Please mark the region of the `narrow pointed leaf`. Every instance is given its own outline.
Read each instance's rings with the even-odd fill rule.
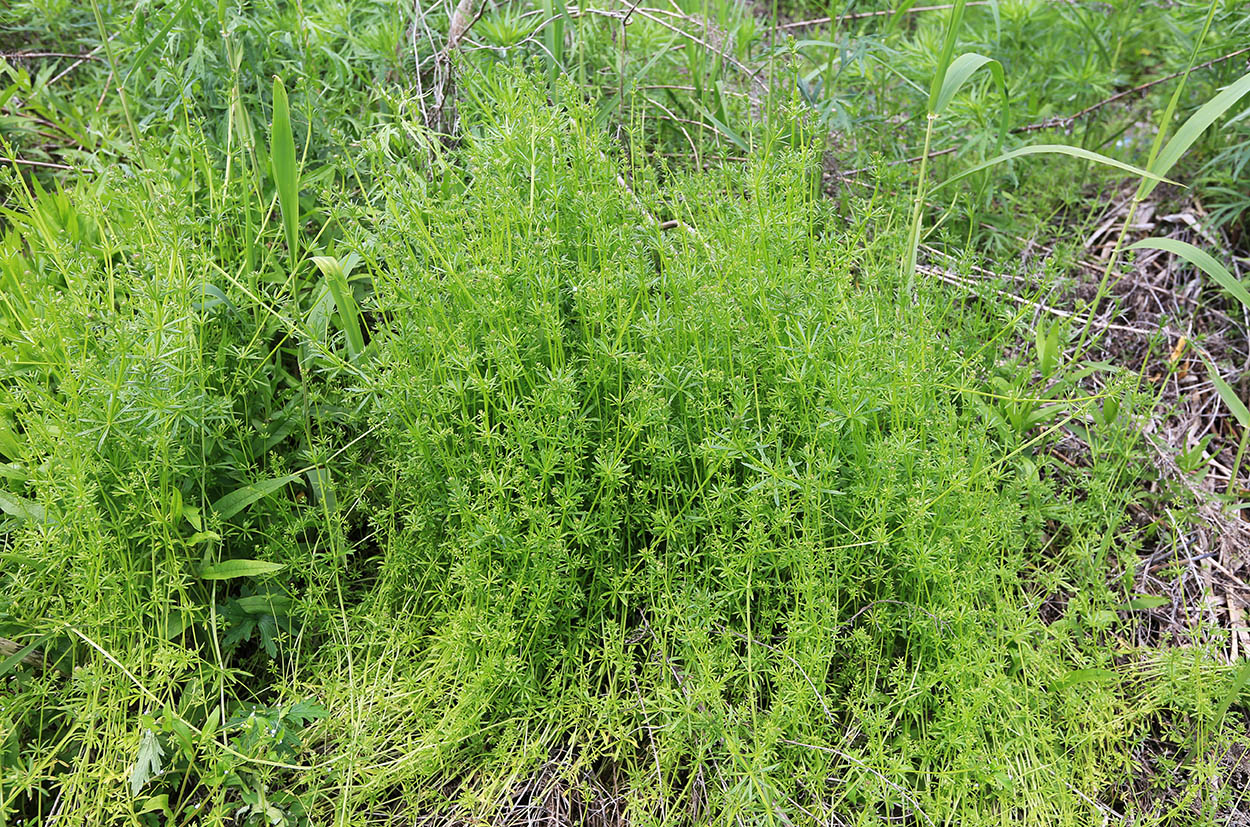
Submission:
[[[35,522],[46,522],[46,510],[41,506],[28,500],[0,490],[0,510],[20,520]]]
[[[310,488],[317,503],[321,504],[330,511],[334,511],[338,507],[334,485],[328,468],[318,467],[309,471],[307,475]]]
[[[1130,600],[1119,608],[1132,611],[1148,610],[1162,607],[1167,605],[1171,602],[1168,598],[1152,595],[1141,595]]]
[[[35,650],[50,636],[46,634],[40,636],[22,648],[14,652],[0,662],[0,679],[22,663],[32,664],[39,662],[39,656]]]
[[[904,2],[900,3],[888,20],[884,30],[886,32],[892,32],[897,26],[899,22],[910,10],[918,0],[904,0]]]
[[[1197,140],[1205,130],[1250,91],[1250,73],[1247,73],[1226,88],[1197,110],[1177,131],[1164,147],[1152,166],[1152,171],[1158,176],[1165,176],[1182,156]],[[1140,198],[1145,198],[1157,184],[1157,180],[1142,184]]]
[[[1152,248],[1170,252],[1202,270],[1241,302],[1246,308],[1250,310],[1250,293],[1240,281],[1236,279],[1228,269],[1207,252],[1189,243],[1175,239],[1151,237],[1134,243],[1127,249]]]
[[[287,95],[281,79],[275,76],[273,87],[273,119],[271,129],[270,159],[286,238],[292,262],[296,260],[298,253],[298,236],[299,216],[298,183],[299,176]]]
[[[298,479],[299,474],[291,474],[285,476],[271,479],[245,486],[222,497],[212,504],[212,509],[217,512],[222,520],[227,520],[233,517],[252,504]]]
[[[973,166],[935,186],[931,192],[935,192],[945,186],[989,167],[1024,156],[1042,154],[1061,154],[1085,160],[1092,161],[1125,171],[1144,178],[1172,183],[1176,183],[1137,166],[1125,163],[1101,154],[1075,146],[1060,144],[1038,144],[1015,149]]]
[[[706,118],[710,121],[717,131],[730,140],[736,147],[745,152],[749,152],[750,148],[744,139],[725,123],[704,107],[700,105],[698,108]]]
[[[278,615],[287,612],[291,605],[291,598],[285,595],[263,594],[240,598],[236,601],[240,609],[249,614],[263,614]]]
[[[0,419],[0,454],[9,459],[15,461],[21,457],[22,453],[21,441],[9,426],[7,420]]]
[[[1206,363],[1209,375],[1219,396],[1232,413],[1240,425],[1244,428],[1250,428],[1250,410],[1238,396],[1235,390],[1223,380],[1219,372],[1213,364],[1208,361]]]
[[[1215,727],[1219,727],[1233,702],[1238,698],[1243,690],[1250,682],[1250,659],[1246,659],[1238,670],[1228,691],[1218,707],[1215,717]]]
[[[168,35],[173,26],[186,12],[192,0],[183,0],[182,4],[167,21],[159,32],[152,38],[148,42],[133,61],[123,81],[123,86],[127,85],[132,77],[145,66],[155,49],[169,42]]]
[[[934,114],[941,114],[949,104],[952,98],[976,71],[987,64],[998,64],[994,59],[975,53],[966,53],[957,57],[946,71],[935,102],[933,108]]]
[[[324,276],[326,285],[337,309],[346,336],[349,356],[353,360],[363,351],[365,346],[360,319],[360,312],[353,293],[348,282],[345,269],[338,259],[330,256],[315,256],[312,260]]]
[[[939,94],[948,69],[951,65],[958,35],[958,31],[961,26],[965,8],[966,0],[956,0],[951,10],[936,71],[932,79],[928,103],[928,112],[935,112]]]
[[[201,579],[210,580],[226,580],[244,577],[256,577],[275,573],[285,568],[283,564],[247,559],[235,559],[204,567],[200,570],[199,575]]]
[[[966,53],[956,58],[946,72],[933,109],[934,115],[940,115],[949,104],[952,98],[974,73],[984,66],[988,66],[1001,94],[1001,108],[1000,125],[996,148],[1000,148],[1007,131],[1009,107],[1009,98],[1003,69],[998,61],[975,53]]]

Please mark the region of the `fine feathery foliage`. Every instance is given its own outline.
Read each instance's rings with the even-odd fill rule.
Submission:
[[[530,80],[498,72],[486,107],[467,112],[462,177],[434,187],[415,174],[383,175],[366,205],[324,204],[331,230],[288,247],[313,252],[328,284],[288,276],[285,257],[269,258],[274,273],[235,276],[208,265],[213,235],[159,179],[157,202],[126,181],[74,194],[55,214],[37,197],[9,235],[7,266],[22,273],[22,304],[7,304],[5,415],[10,434],[0,633],[44,636],[43,668],[5,675],[3,810],[15,822],[56,812],[61,823],[95,824],[137,813],[141,823],[212,823],[227,815],[355,824],[490,814],[509,801],[515,781],[554,763],[573,790],[588,777],[613,785],[633,824],[708,823],[902,814],[916,823],[1093,823],[1095,798],[1129,772],[1133,745],[1163,725],[1207,748],[1230,734],[1215,714],[1229,677],[1200,649],[1121,664],[1107,643],[1134,609],[1104,583],[1105,556],[1125,547],[1126,466],[1112,463],[1074,491],[1038,474],[1039,451],[1061,423],[1090,416],[1100,400],[1007,379],[1006,391],[985,389],[1011,315],[968,312],[934,287],[898,302],[909,207],[904,196],[871,195],[843,210],[814,192],[812,146],[788,126],[740,168],[704,173],[636,171],[626,189],[590,107],[551,107]],[[1064,621],[1044,622],[1038,595],[1062,582],[1073,596]],[[1130,393],[1100,439],[1112,441],[1137,402]],[[339,321],[308,322],[325,293]],[[392,163],[371,153],[361,169]]]
[[[460,5],[456,33],[438,4],[12,0],[0,19],[0,826],[517,824],[674,825],[1218,825],[1250,807],[1234,779],[1250,753],[1250,666],[1229,662],[1207,589],[1141,594],[1142,574],[1177,580],[1213,555],[1171,534],[1192,508],[1143,452],[1156,441],[1187,342],[1145,330],[1142,359],[1170,362],[1161,378],[1098,351],[1109,315],[1125,252],[1173,257],[1227,319],[1250,307],[1241,253],[1218,249],[1207,232],[1244,223],[1249,77],[1236,59],[1250,26],[1237,3],[857,2],[828,9],[790,0],[768,9],[728,0],[582,7],[562,1]],[[1226,422],[1170,458],[1196,489],[1222,440],[1233,507],[1250,428],[1243,388],[1189,331]],[[1159,219],[1200,169],[1194,192],[1213,207],[1197,243],[1135,234],[1139,207]],[[1108,201],[1129,205],[1079,303],[1053,308]],[[1191,635],[1143,634],[1148,614],[1200,617]],[[1037,265],[1039,229],[1065,234]],[[1177,79],[1112,102],[1109,95],[1172,74]]]

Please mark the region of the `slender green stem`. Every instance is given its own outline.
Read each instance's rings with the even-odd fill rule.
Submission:
[[[937,116],[930,112],[927,117],[926,129],[920,164],[914,205],[911,220],[907,251],[908,255],[905,272],[907,291],[914,299],[917,257],[927,179],[927,163],[932,136],[933,126]]]
[[[116,85],[124,116],[134,147],[135,156],[141,166],[143,165],[142,154],[138,132],[129,108],[122,73],[118,71],[118,67],[112,50],[111,41],[107,33],[99,7],[98,0],[91,0],[91,5],[98,30],[110,69],[117,81]]]

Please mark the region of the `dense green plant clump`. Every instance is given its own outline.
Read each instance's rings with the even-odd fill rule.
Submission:
[[[967,311],[936,288],[899,302],[907,208],[888,178],[847,212],[815,192],[815,156],[799,123],[772,136],[744,167],[704,174],[636,168],[623,187],[610,144],[583,105],[551,106],[531,83],[505,72],[469,120],[458,175],[435,187],[416,173],[389,176],[366,204],[320,204],[333,228],[301,242],[332,258],[285,273],[280,248],[252,284],[214,261],[215,224],[197,217],[162,178],[38,196],[6,235],[3,581],[0,635],[39,642],[44,666],[5,669],[0,800],[8,823],[114,823],[373,823],[496,813],[513,804],[524,779],[546,772],[558,794],[586,803],[609,784],[631,824],[852,821],[1091,823],[1095,801],[1133,772],[1132,749],[1146,736],[1210,746],[1223,677],[1208,654],[1187,648],[1116,666],[1117,595],[1104,586],[1104,566],[1126,540],[1122,465],[1069,490],[1037,470],[1049,431],[996,404],[985,380],[1011,316]],[[1073,395],[1037,421],[1085,416],[1092,403]],[[1064,618],[1052,623],[1039,604],[1056,589],[1072,595]],[[351,345],[352,317],[369,341]]]
[[[1248,667],[1228,665],[1226,629],[1150,628],[1142,617],[1169,599],[1137,592],[1143,567],[1163,578],[1212,556],[1169,538],[1160,514],[1186,510],[1144,456],[1144,435],[1164,416],[1155,379],[1091,355],[1105,328],[1087,326],[1130,250],[1171,251],[1219,285],[1200,300],[1237,315],[1245,288],[1223,262],[1173,238],[1127,239],[1136,216],[1167,213],[1177,190],[1153,182],[1191,176],[1211,208],[1202,232],[1246,229],[1244,68],[1230,58],[1250,24],[1236,4],[1043,3],[778,3],[768,10],[733,2],[578,7],[557,1],[480,6],[471,36],[447,50],[448,12],[375,0],[111,3],[20,0],[0,9],[0,592],[0,825],[632,824],[657,825],[1221,824],[1245,812]],[[1113,251],[1081,248],[1111,201],[1130,205]],[[1046,304],[1096,252],[1108,256],[1069,313]],[[1211,432],[1174,460],[1193,488],[1213,456]],[[1171,73],[1185,78],[1104,106],[1106,95]],[[1060,237],[1039,265],[1031,238],[1046,224]],[[1176,344],[1158,332],[1140,345],[1158,361]],[[1237,418],[1245,407],[1217,373],[1219,396]]]

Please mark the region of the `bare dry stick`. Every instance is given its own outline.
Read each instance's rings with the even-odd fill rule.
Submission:
[[[455,49],[467,33],[477,18],[474,12],[476,0],[459,0],[451,19],[447,42],[443,52],[449,52]]]
[[[919,264],[916,269],[919,273],[937,278],[949,284],[974,292],[985,287],[948,271]],[[1065,318],[1072,318],[1075,314],[1019,296],[1010,292],[990,287],[991,291],[1003,297],[1035,308],[1046,313]],[[1102,329],[1114,330],[1149,337],[1161,332],[1167,335],[1174,335],[1167,327],[1156,330],[1148,330],[1095,320],[1094,325]]]
[[[50,79],[45,86],[51,86],[77,68],[90,60],[97,60],[96,54],[103,49],[105,44],[102,43],[92,49],[85,55],[80,57],[73,63]],[[115,32],[108,37],[109,42],[119,35],[119,34]]]
[[[0,157],[0,161],[9,163],[20,166],[26,166],[71,171],[83,171],[78,168],[63,164],[48,162],[37,161],[14,157],[8,158],[4,157]]]
[[[475,13],[476,0],[458,0],[450,21],[447,41],[434,58],[432,91],[433,99],[432,111],[426,113],[426,125],[437,133],[449,136],[454,133],[457,119],[454,97],[455,81],[451,65],[451,55],[458,47],[480,15]]]
[[[916,163],[924,159],[929,159],[955,153],[959,147],[951,147],[945,149],[933,151],[925,155],[920,155],[883,163],[883,166],[895,166]],[[830,174],[845,182],[859,183],[855,176],[870,171],[871,167],[863,167]]]
[[[15,655],[25,648],[20,644],[7,638],[0,637],[0,656],[8,658]],[[22,657],[21,662],[32,667],[39,668],[43,667],[43,655],[37,651],[32,651]]]
[[[693,238],[701,243],[707,252],[712,255],[711,247],[693,227],[678,220],[672,219],[661,222],[652,214],[626,181],[623,175],[618,172],[617,177],[618,184],[629,193],[638,209],[642,212],[651,224],[661,231],[677,228],[682,228]]]
[[[58,58],[89,60],[97,59],[92,53],[81,53],[44,52],[32,51],[27,52],[19,51],[14,52],[0,52],[0,59],[11,60]]]
[[[106,45],[102,43],[83,55],[66,55],[64,56],[78,58],[67,67],[55,75],[44,84],[45,88],[51,86],[74,70],[88,61],[97,60],[96,54]],[[24,103],[22,99],[15,99],[8,105],[12,108],[20,110]],[[116,32],[108,37],[108,43],[118,36]],[[31,164],[38,166],[39,164]]]
[[[1068,128],[1076,121],[1093,112],[1119,100],[1145,91],[1155,86],[1180,77],[1185,71],[1178,71],[1130,89],[1117,93],[1099,101],[1069,116],[1052,118],[1012,129],[1013,133],[1023,133],[1054,128]],[[1245,47],[1197,65],[1186,71],[1196,71],[1207,68],[1246,53],[1250,52],[1250,47]]]
[[[656,16],[657,13],[667,13],[662,10],[649,9],[637,7],[632,11],[681,36],[686,38],[708,50],[717,54],[749,77],[754,77],[755,73],[733,56],[695,35],[669,23]],[[675,15],[681,19],[690,20],[685,15]]]
[[[777,30],[787,30],[826,24],[837,21],[855,20],[894,15],[897,10],[890,9],[886,10],[853,13],[842,15],[836,18],[828,17],[792,22],[777,26]],[[946,10],[953,8],[955,4],[943,4],[945,5],[918,6],[903,10],[903,14],[913,14],[922,12]],[[991,5],[988,1],[977,0],[976,2],[967,2],[965,7]]]

